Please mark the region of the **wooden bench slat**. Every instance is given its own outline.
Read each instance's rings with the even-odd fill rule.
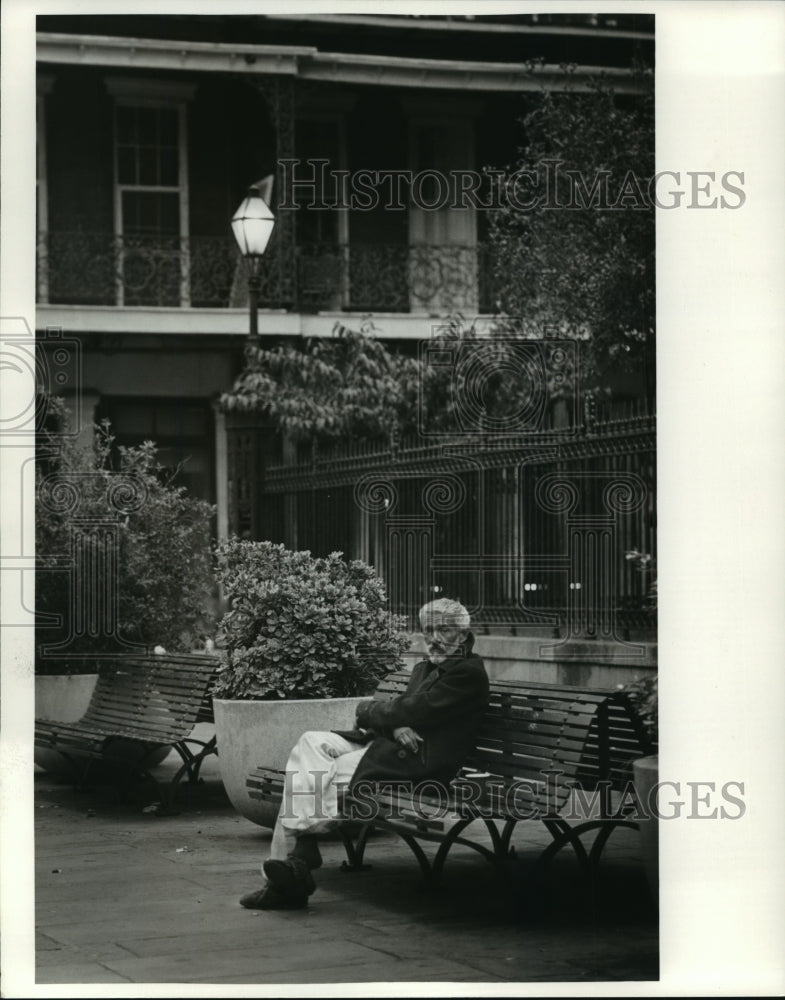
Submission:
[[[523,760],[512,764],[509,760],[494,761],[487,760],[483,762],[487,765],[486,769],[491,776],[501,778],[510,782],[519,781],[543,781],[543,774],[550,771],[559,771],[562,776],[561,781],[562,785],[577,777],[577,769],[564,762],[548,758],[544,758],[540,760]]]
[[[495,756],[499,755],[524,756],[534,753],[559,753],[569,759],[580,760],[584,753],[578,741],[564,739],[557,735],[535,731],[531,733],[522,732],[515,734],[510,732],[495,740],[487,736],[478,745],[472,759],[481,759],[486,755]]]
[[[582,746],[586,740],[587,725],[581,726],[570,718],[559,720],[553,718],[527,717],[519,716],[515,718],[500,718],[495,720],[485,717],[479,729],[477,740],[481,741],[485,738],[502,739],[508,734],[515,736],[521,732],[540,733],[544,736],[555,735],[574,742]]]
[[[558,742],[545,742],[538,744],[525,740],[522,736],[520,741],[513,744],[506,742],[495,747],[485,746],[481,752],[473,758],[480,763],[491,763],[495,760],[501,759],[507,761],[512,765],[517,762],[528,761],[536,762],[541,760],[556,759],[563,763],[567,763],[576,768],[582,763],[582,757],[580,751],[561,747]]]
[[[85,731],[97,730],[110,733],[121,730],[131,732],[139,731],[152,732],[159,732],[163,735],[171,734],[178,738],[188,734],[193,727],[187,722],[182,722],[173,717],[167,719],[151,717],[132,718],[118,713],[106,713],[98,717],[81,721],[82,727]]]
[[[497,739],[485,736],[471,757],[478,759],[486,755],[497,756],[497,755],[524,756],[533,752],[546,753],[560,752],[577,760],[582,756],[582,749],[579,742],[569,739],[565,739],[556,734],[536,732],[509,732]]]
[[[486,714],[479,728],[479,736],[486,732],[492,733],[508,731],[512,732],[524,729],[540,730],[544,733],[551,732],[564,732],[584,741],[593,717],[584,718],[570,714],[518,712],[514,714]]]
[[[524,692],[545,693],[555,697],[573,696],[590,701],[603,701],[609,696],[617,694],[615,689],[587,688],[574,685],[560,684],[556,685],[543,682],[516,680],[496,680],[491,682],[491,695],[508,693],[517,694]],[[405,670],[392,672],[378,684],[376,692],[407,686],[410,676],[410,672]]]

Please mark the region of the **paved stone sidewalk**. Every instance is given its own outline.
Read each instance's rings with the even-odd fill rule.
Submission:
[[[519,860],[501,879],[483,859],[468,849],[454,848],[446,868],[443,888],[433,893],[422,889],[417,865],[405,844],[393,835],[374,835],[366,854],[373,867],[364,873],[342,872],[343,847],[337,839],[323,843],[324,867],[317,873],[318,887],[307,910],[294,912],[247,911],[238,905],[238,896],[262,883],[258,868],[266,852],[270,833],[238,816],[227,801],[213,760],[186,811],[166,818],[144,811],[153,796],[150,786],[139,785],[125,802],[104,786],[76,794],[68,783],[40,770],[35,776],[37,983],[167,983],[232,984],[586,982],[658,979],[657,917],[645,880],[635,831],[617,830],[611,838],[602,870],[602,890],[593,903],[582,890],[567,851],[555,860],[546,888],[522,893],[522,873],[550,838],[541,823],[521,824],[514,840]]]

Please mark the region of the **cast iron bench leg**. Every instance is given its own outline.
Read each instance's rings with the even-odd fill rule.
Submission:
[[[338,827],[338,831],[342,839],[348,859],[342,861],[341,871],[352,872],[369,870],[372,866],[363,861],[366,845],[371,832],[371,824],[364,825],[354,841],[346,828],[343,824]]]
[[[396,831],[413,852],[419,864],[423,876],[424,882],[427,887],[434,887],[438,881],[438,875],[432,867],[425,853],[416,837],[411,834],[401,831]]]
[[[212,754],[217,754],[216,738],[214,736],[209,742],[188,738],[173,744],[173,748],[179,755],[183,762],[171,781],[172,786],[178,783],[187,772],[189,783],[194,784],[198,783],[200,768],[206,757]],[[194,753],[188,744],[193,743],[202,748],[198,753]]]
[[[515,853],[505,846],[504,838],[499,832],[492,820],[483,817],[484,824],[491,833],[492,845],[492,850],[488,850],[485,846],[460,836],[464,829],[480,817],[469,817],[461,820],[452,827],[445,836],[438,849],[433,861],[431,881],[434,885],[439,883],[448,854],[452,846],[456,843],[469,848],[480,854],[499,871],[503,871],[503,863],[515,857]]]
[[[638,823],[630,820],[616,819],[604,819],[602,828],[600,829],[590,850],[590,861],[594,869],[599,863],[604,847],[611,835],[617,827],[626,827],[634,829],[638,829]]]
[[[577,831],[571,827],[565,820],[557,818],[544,818],[543,822],[553,837],[551,844],[541,853],[538,859],[538,865],[547,866],[555,855],[568,843],[572,845],[581,868],[584,873],[590,871],[590,864],[589,857]]]
[[[486,827],[490,834],[493,846],[494,854],[500,859],[510,858],[515,856],[515,851],[510,846],[510,841],[517,823],[517,819],[507,819],[501,831],[498,828],[494,819],[486,817],[481,817]]]

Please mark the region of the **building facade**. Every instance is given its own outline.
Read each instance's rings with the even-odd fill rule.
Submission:
[[[293,338],[330,336],[337,321],[354,327],[370,314],[379,337],[400,350],[414,350],[440,319],[457,311],[472,317],[494,312],[493,270],[483,206],[492,195],[492,176],[481,171],[514,163],[527,94],[539,88],[576,87],[601,68],[621,93],[636,93],[635,57],[653,62],[653,19],[639,16],[395,17],[376,15],[38,17],[37,330],[45,349],[63,334],[80,341],[82,370],[77,419],[87,434],[93,421],[108,418],[120,445],[155,439],[165,466],[182,465],[181,482],[217,506],[217,536],[237,530],[238,493],[251,465],[275,454],[277,440],[258,426],[232,434],[216,403],[242,368],[249,321],[247,279],[228,224],[250,183],[272,174],[276,228],[262,267],[259,331],[265,345]]]

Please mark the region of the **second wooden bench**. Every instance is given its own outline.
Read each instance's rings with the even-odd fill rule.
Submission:
[[[197,722],[211,721],[210,686],[218,666],[218,658],[205,654],[164,654],[148,656],[129,656],[102,663],[90,703],[83,717],[74,723],[62,723],[40,719],[35,722],[35,746],[58,753],[70,766],[78,785],[85,785],[95,763],[109,764],[128,779],[139,775],[151,778],[160,792],[164,809],[171,809],[175,788],[186,774],[190,783],[196,783],[204,758],[217,752],[215,737],[203,741],[191,735]],[[150,770],[161,760],[161,750],[174,749],[183,761],[165,789]]]

